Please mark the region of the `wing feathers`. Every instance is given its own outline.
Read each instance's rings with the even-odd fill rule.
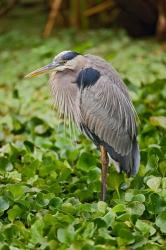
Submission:
[[[110,79],[106,76],[101,76],[94,86],[89,87],[82,90],[80,96],[80,111],[83,123],[89,128],[92,133],[96,134],[99,138],[107,143],[112,146],[115,151],[123,156],[127,154],[131,151],[132,143],[132,139],[135,134],[136,136],[136,124],[135,113],[131,102],[129,98],[122,92],[118,86],[112,83]]]

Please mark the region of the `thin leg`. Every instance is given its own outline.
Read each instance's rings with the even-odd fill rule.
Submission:
[[[102,179],[101,177],[102,181],[101,186],[101,193],[100,200],[105,201],[106,195],[106,191],[107,187],[106,189],[107,183],[106,184],[107,176],[107,172],[108,168],[109,160],[107,153],[107,152],[103,146],[100,146],[101,158],[101,162],[102,166],[101,173],[102,177],[101,175]]]

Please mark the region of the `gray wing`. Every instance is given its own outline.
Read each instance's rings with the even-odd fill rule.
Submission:
[[[98,136],[100,140],[105,142],[109,144],[116,152],[123,156],[128,154],[132,148],[132,141],[136,133],[136,124],[135,113],[134,109],[130,100],[116,84],[112,83],[108,76],[101,76],[94,86],[82,89],[79,95],[80,121],[83,124],[93,133]]]

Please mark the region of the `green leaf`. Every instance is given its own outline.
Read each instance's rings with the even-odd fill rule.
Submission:
[[[155,222],[156,224],[160,229],[162,233],[166,233],[166,211],[164,211],[160,213],[157,217]]]
[[[107,226],[108,227],[112,226],[115,220],[115,216],[116,216],[114,212],[111,210],[103,217],[101,218],[106,222]]]
[[[160,186],[161,182],[161,177],[154,177],[150,178],[147,182],[147,184],[150,188],[151,189],[155,192],[157,192]]]
[[[34,152],[35,145],[34,147],[34,144],[30,141],[26,140],[25,139],[24,144],[29,151]]]
[[[1,172],[10,171],[13,169],[13,166],[11,162],[9,162],[9,160],[5,157],[0,157],[0,172],[3,171]]]
[[[134,236],[133,235],[131,231],[130,230],[130,229],[125,223],[121,222],[116,222],[114,225],[113,230],[113,234],[119,237],[120,238],[119,241],[120,244],[131,244],[135,242]]]
[[[8,189],[12,194],[14,198],[14,200],[18,200],[25,195],[25,190],[26,192],[27,188],[25,185],[19,184],[14,184],[10,186],[9,185]]]
[[[118,190],[120,185],[124,180],[124,176],[116,171],[117,170],[112,169],[110,173],[109,172],[108,181],[108,187],[109,187],[114,190],[116,190],[119,195],[119,191]]]
[[[141,203],[137,201],[133,201],[129,203],[127,207],[127,210],[131,215],[135,215],[140,216],[144,213],[145,209],[145,206]]]
[[[159,126],[164,128],[165,130],[166,128],[166,117],[162,116],[154,116],[150,117],[150,123],[154,126]]]
[[[96,167],[97,163],[97,158],[91,154],[89,153],[82,153],[79,158],[78,162],[77,163],[77,168],[83,171],[87,172],[91,169]]]
[[[125,195],[125,201],[130,202],[128,201],[132,201],[134,194],[130,192],[126,192]]]
[[[86,240],[93,237],[94,234],[96,230],[95,224],[92,222],[85,222],[81,228],[79,228],[79,229],[77,232],[78,235],[78,232],[82,235],[82,238]]]
[[[64,212],[65,211],[67,213],[71,213],[71,214],[75,212],[75,208],[72,203],[68,202],[66,202],[62,204],[62,208]]]
[[[98,230],[99,236],[100,237],[104,239],[104,240],[109,242],[110,243],[112,244],[110,245],[116,245],[116,238],[111,236],[109,232],[110,231],[105,228],[101,228]]]
[[[11,221],[13,221],[17,218],[19,218],[23,211],[22,210],[18,205],[14,205],[12,209],[8,210],[8,219]]]
[[[130,191],[131,192],[126,192],[125,195],[125,201],[129,202],[132,201],[145,202],[145,196],[142,194],[135,194]]]
[[[71,225],[65,228],[59,228],[57,231],[57,236],[58,240],[62,243],[66,243],[69,244],[74,240],[75,234],[74,227]]]
[[[162,203],[160,195],[155,193],[150,193],[148,200],[146,204],[147,209],[150,213],[155,214],[156,214],[162,211]]]
[[[107,207],[107,203],[102,201],[99,201],[97,204],[98,210],[103,213],[105,213]]]
[[[49,207],[51,210],[55,210],[61,208],[62,204],[62,199],[58,197],[54,197],[56,198],[51,199],[49,203]]]
[[[10,248],[7,244],[3,244],[2,246],[1,244],[1,250],[10,250]]]
[[[138,195],[134,195],[132,199],[132,201],[138,201],[142,203],[145,202],[145,196],[142,194],[136,194]]]
[[[9,202],[4,196],[0,196],[0,212],[3,212],[9,208],[10,203]]]
[[[45,242],[43,235],[44,223],[42,219],[40,217],[38,220],[34,222],[34,223],[31,227],[30,231],[31,237],[30,242],[34,244],[34,245],[38,243],[43,244],[41,243]]]
[[[36,197],[36,201],[37,205],[41,206],[39,207],[44,207],[48,205],[50,201],[50,200],[53,196],[54,195],[50,193],[48,194],[38,193]]]
[[[160,161],[159,166],[160,171],[163,177],[166,176],[166,170],[165,163],[165,159],[164,161]]]
[[[126,211],[126,206],[123,204],[119,204],[117,205],[114,207],[113,207],[112,211],[116,213],[122,213]]]
[[[151,236],[155,234],[156,230],[152,225],[151,223],[147,221],[137,220],[136,224],[135,225],[135,226],[143,235],[148,236],[150,235]]]

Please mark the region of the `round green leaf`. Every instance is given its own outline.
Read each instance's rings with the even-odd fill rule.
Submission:
[[[154,177],[150,178],[147,182],[147,184],[149,187],[151,189],[155,192],[157,192],[160,186],[161,182],[161,177]]]
[[[77,168],[82,170],[86,172],[87,172],[91,169],[96,167],[97,163],[97,158],[91,154],[89,153],[84,153],[86,152],[82,153],[80,157],[79,158],[77,165]]]
[[[147,235],[153,236],[151,235],[155,234],[156,230],[152,225],[151,223],[147,221],[137,220],[136,224],[135,225],[136,228],[139,229],[140,232],[143,232],[141,233],[145,235],[149,236]]]
[[[3,196],[0,196],[0,212],[2,212],[8,209],[10,204],[8,200]]]
[[[131,214],[140,216],[141,215],[144,213],[145,207],[143,204],[137,201],[133,201],[129,203],[127,207],[128,212]]]
[[[14,205],[13,208],[8,211],[8,217],[10,221],[14,221],[16,219],[14,218],[19,218],[22,213],[22,209],[17,205]]]
[[[166,233],[166,211],[164,211],[160,213],[157,217],[155,222],[156,224],[160,229],[162,233]]]
[[[59,228],[57,231],[57,236],[58,240],[62,243],[68,243],[68,244],[72,242],[74,238],[75,234],[74,227],[71,225],[66,228]]]

